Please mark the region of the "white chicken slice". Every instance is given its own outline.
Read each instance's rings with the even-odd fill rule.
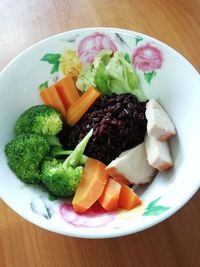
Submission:
[[[145,149],[144,142],[137,146],[122,153],[106,167],[106,172],[112,177],[127,184],[142,184],[149,183],[156,174],[157,171],[151,166],[149,164],[147,160],[147,157]]]
[[[150,165],[160,171],[165,171],[172,167],[173,165],[172,157],[171,156],[169,146],[167,141],[163,142],[161,142],[153,137],[147,134],[145,138],[145,145],[147,156],[148,161]]]
[[[176,130],[173,122],[168,114],[158,102],[154,99],[151,99],[147,102],[146,107],[146,112],[145,112],[147,120],[147,131],[150,136],[152,136],[162,142],[169,139],[171,137],[176,134]]]

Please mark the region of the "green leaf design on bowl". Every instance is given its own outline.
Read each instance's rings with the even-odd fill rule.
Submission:
[[[169,209],[171,207],[160,206],[162,205],[156,205],[157,203],[161,198],[161,197],[158,198],[150,202],[145,211],[143,214],[143,216],[155,216],[159,215]]]
[[[157,202],[162,198],[160,197],[158,197],[158,198],[150,202],[147,208],[148,209],[150,209],[155,206]]]
[[[115,33],[115,35],[118,40],[121,44],[123,46],[127,46],[125,47],[131,48],[129,46],[119,33]]]
[[[135,39],[135,45],[137,46],[139,42],[143,41],[143,38],[139,36],[136,36]]]
[[[38,88],[40,90],[42,90],[48,87],[48,81],[44,81],[46,82],[41,83]]]
[[[50,74],[52,74],[56,72],[58,72],[59,66],[59,62],[57,63],[55,63],[52,67]]]
[[[127,62],[131,64],[131,59],[129,54],[127,53],[125,53],[124,58],[125,58]]]
[[[144,73],[144,77],[148,84],[149,83],[150,84],[152,79],[156,76],[156,72],[154,71],[150,72],[146,72]]]
[[[75,35],[70,36],[72,37],[66,38],[61,38],[60,41],[63,42],[74,43],[79,36],[79,34],[75,34]]]
[[[46,54],[39,60],[44,61],[45,61],[49,63],[50,64],[59,64],[59,60],[61,55],[59,54],[54,54],[48,53]]]

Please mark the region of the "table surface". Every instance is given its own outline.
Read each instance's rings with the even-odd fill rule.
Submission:
[[[194,267],[200,266],[200,196],[199,191],[187,205],[169,219],[152,228],[136,234],[120,238],[100,240],[94,240],[71,238],[49,232],[31,224],[13,212],[7,205],[0,201],[0,267],[54,266],[58,267],[63,266],[134,266],[138,267],[142,266],[161,267],[185,266]],[[170,45],[181,53],[200,71],[200,0],[125,0],[121,1],[113,0],[84,0],[80,1],[54,0],[0,0],[0,70],[13,58],[20,52],[34,43],[56,33],[76,28],[99,26],[109,26],[129,29],[150,35]]]

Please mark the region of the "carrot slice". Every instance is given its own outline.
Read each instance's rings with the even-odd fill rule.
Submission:
[[[47,88],[40,91],[40,96],[43,102],[47,105],[52,105],[50,104],[51,102],[51,98],[50,100],[49,95],[47,89]]]
[[[128,209],[132,209],[138,205],[141,204],[141,200],[140,199],[137,195],[132,189],[127,186],[122,184],[121,187],[120,193],[119,202],[118,206],[121,208]]]
[[[105,210],[109,211],[116,210],[118,207],[119,196],[120,196],[121,185],[117,182],[111,178],[109,178],[103,193],[102,194],[98,201],[100,201],[99,202]]]
[[[81,213],[85,211],[91,207],[98,199],[101,195],[107,182],[108,176],[105,171],[105,167],[106,167],[103,163],[95,159],[89,158],[88,159],[85,165],[81,179],[74,196],[72,203],[73,207],[75,211]]]
[[[53,85],[49,87],[40,91],[40,96],[45,104],[50,105],[55,108],[65,117],[66,117],[66,110],[62,102],[54,85]]]
[[[81,118],[85,113],[92,105],[95,101],[100,95],[100,92],[96,89],[94,87],[90,87],[83,93],[79,99],[78,99],[68,108],[67,113],[67,122],[70,126],[74,126]]]
[[[69,106],[73,103],[80,97],[77,89],[75,85],[74,79],[70,76],[66,76],[55,84],[56,89],[65,107],[65,109],[69,108]]]

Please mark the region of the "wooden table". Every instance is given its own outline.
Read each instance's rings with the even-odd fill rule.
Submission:
[[[102,240],[88,240],[71,238],[52,233],[34,226],[17,215],[0,200],[0,267],[57,266],[70,266],[74,267],[79,266],[105,266],[166,267],[180,266],[195,267],[200,266],[200,195],[198,192],[190,202],[171,218],[152,228],[136,234],[121,238]],[[200,71],[200,0],[125,0],[121,1],[113,0],[84,0],[80,1],[54,0],[0,0],[0,70],[15,56],[20,52],[37,41],[56,33],[76,28],[99,26],[108,26],[125,28],[148,34],[165,42],[179,51]]]

